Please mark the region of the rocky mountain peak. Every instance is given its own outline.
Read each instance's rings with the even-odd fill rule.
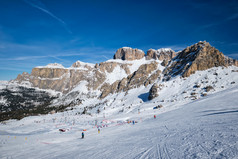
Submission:
[[[23,74],[19,74],[15,80],[16,81],[20,83],[23,81],[29,81],[30,74],[26,72],[21,73]]]
[[[114,59],[119,59],[131,61],[136,60],[142,59],[145,55],[145,54],[142,50],[138,49],[133,49],[129,47],[123,47],[117,50],[115,56],[114,54]]]
[[[81,67],[81,65],[82,65],[80,61],[76,61],[71,67],[76,68]]]
[[[94,64],[86,63],[80,61],[76,61],[71,67],[72,68],[80,68],[91,69],[96,66]]]
[[[208,69],[213,67],[224,66],[235,65],[236,62],[229,60],[230,64],[228,64],[228,58],[225,57],[223,53],[218,50],[210,45],[208,42],[204,41],[200,41],[200,42],[188,47],[182,51],[178,53],[178,54],[170,63],[164,71],[164,74],[168,77],[175,76],[179,74],[180,74],[184,77],[187,77],[193,74],[197,71],[207,70]]]

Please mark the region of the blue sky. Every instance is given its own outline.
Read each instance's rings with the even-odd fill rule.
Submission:
[[[211,1],[207,0],[147,0],[45,0],[0,0],[0,80],[7,80],[14,79],[23,72],[31,73],[31,69],[36,66],[43,66],[49,63],[58,63],[62,64],[66,67],[70,67],[74,62],[78,60],[91,63],[98,63],[111,59],[118,48],[125,46],[142,49],[146,52],[150,48],[158,49],[164,47],[170,47],[176,51],[180,50],[201,40],[205,40],[228,56],[238,59],[238,0],[215,0]]]

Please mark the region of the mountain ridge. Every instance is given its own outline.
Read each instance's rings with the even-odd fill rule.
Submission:
[[[134,49],[127,47],[120,48],[116,52],[113,60],[109,60],[98,64],[92,64],[76,61],[71,67],[66,68],[59,64],[50,64],[46,66],[42,66],[33,68],[31,74],[25,73],[25,72],[9,83],[20,85],[24,85],[28,87],[53,90],[62,94],[57,99],[51,100],[49,106],[60,107],[69,107],[80,106],[90,108],[84,104],[87,101],[95,100],[95,103],[91,104],[90,109],[104,104],[111,105],[111,97],[116,95],[114,103],[120,99],[117,97],[123,95],[120,100],[125,100],[129,94],[135,90],[140,90],[146,93],[139,95],[135,98],[143,97],[137,101],[142,102],[155,99],[162,97],[163,91],[168,89],[165,83],[171,81],[176,82],[177,77],[181,78],[185,80],[189,80],[190,76],[199,71],[205,71],[214,68],[221,68],[230,70],[229,66],[238,66],[237,60],[226,57],[223,53],[218,50],[205,41],[201,41],[177,53],[170,49],[161,49],[155,50],[151,49],[147,51],[147,56],[141,49]],[[191,100],[199,98],[204,95],[204,91],[202,90],[201,96],[191,91],[192,97],[188,96]],[[179,86],[182,82],[181,80],[178,84]],[[204,90],[208,85],[204,85]],[[234,80],[229,83],[235,82]],[[218,82],[220,79],[216,79]],[[223,78],[218,75],[221,79]],[[212,74],[217,74],[216,72]]]

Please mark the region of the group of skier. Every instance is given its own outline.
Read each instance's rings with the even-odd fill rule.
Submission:
[[[82,132],[82,140],[84,137],[84,132]],[[100,133],[100,127],[98,127],[98,133]],[[133,120],[132,122],[134,126],[135,122],[135,121]],[[156,119],[156,115],[154,115],[154,119]],[[128,121],[128,123],[129,123],[129,122]]]
[[[82,139],[83,139],[85,135],[83,130],[82,135]],[[100,128],[98,128],[98,133],[100,133]]]

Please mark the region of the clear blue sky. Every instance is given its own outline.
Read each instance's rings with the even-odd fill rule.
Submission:
[[[228,56],[238,59],[238,0],[167,0],[87,0],[0,0],[0,80],[7,80],[14,79],[24,71],[30,73],[32,68],[36,66],[43,66],[49,63],[60,63],[67,67],[71,66],[74,62],[78,60],[91,63],[98,63],[111,59],[118,48],[125,46],[142,49],[146,52],[150,48],[158,49],[164,47],[169,47],[177,51],[204,39]]]

